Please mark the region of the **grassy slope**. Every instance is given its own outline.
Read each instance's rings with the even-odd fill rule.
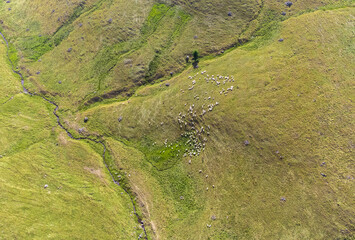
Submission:
[[[0,2],[1,10],[1,18],[4,22],[3,24],[8,32],[8,34],[14,37],[26,37],[38,35],[48,36],[52,34],[64,23],[68,21],[82,1],[78,0],[68,1],[52,1],[48,0],[44,1],[33,1],[20,0],[16,1],[11,1],[7,4],[5,0]],[[89,7],[100,1],[92,0],[86,0],[84,6],[89,8]]]
[[[164,76],[171,71],[181,70],[185,65],[185,56],[197,48],[202,53],[213,52],[234,44],[237,36],[247,27],[248,22],[254,18],[260,9],[260,3],[256,4],[255,1],[245,0],[231,4],[221,0],[212,2],[205,0],[197,3],[191,4],[184,1],[177,4],[171,3],[157,11],[155,1],[103,1],[92,3],[99,6],[92,11],[87,11],[76,18],[53,36],[48,35],[66,21],[57,22],[44,3],[42,9],[36,1],[19,9],[18,4],[12,3],[8,4],[2,3],[3,22],[2,26],[20,51],[22,71],[27,72],[26,77],[30,80],[29,87],[49,92],[53,95],[62,96],[61,100],[63,107],[77,107],[97,96],[108,93],[104,98],[117,96],[121,97],[130,92],[127,88],[132,88],[158,77]],[[67,6],[62,2],[58,6],[58,14],[65,15],[67,20],[75,13],[76,5]],[[40,12],[49,11],[34,22],[33,17],[23,13],[23,11],[34,12],[32,7],[36,7]],[[62,41],[54,48],[47,46],[47,42],[54,41],[58,38]],[[51,24],[46,25],[42,18],[46,18]],[[232,11],[234,16],[228,17],[227,12]],[[30,31],[26,32],[25,25],[29,24]],[[68,48],[74,48],[71,53],[66,52]],[[12,11],[6,11],[8,6],[12,7]],[[40,57],[42,62],[35,61]],[[20,32],[20,24],[24,32]],[[112,23],[107,23],[111,17]],[[35,75],[39,70],[41,75]],[[60,86],[57,81],[63,81]],[[78,27],[81,22],[83,27]],[[26,24],[20,22],[26,20]]]
[[[240,88],[226,97],[218,95],[221,88],[199,82],[193,91],[187,91],[192,81],[186,77],[196,74],[190,69],[171,81],[171,88],[157,85],[141,88],[129,102],[97,107],[81,114],[73,128],[83,125],[83,115],[90,115],[89,129],[106,135],[110,149],[119,167],[124,167],[133,189],[139,196],[142,208],[157,238],[184,239],[188,236],[192,239],[270,238],[276,236],[286,239],[313,238],[319,239],[344,235],[349,236],[354,230],[353,203],[350,199],[353,185],[351,158],[353,127],[351,112],[353,105],[351,59],[354,54],[349,9],[327,12],[317,12],[286,21],[280,29],[273,23],[274,32],[266,34],[269,39],[261,38],[216,60],[203,62],[200,69],[207,69],[209,74],[234,75],[237,81],[226,85]],[[288,15],[296,15],[303,10],[320,6],[331,1],[299,1],[289,10],[282,2],[264,1],[264,8],[259,18],[249,23],[259,8],[254,2],[244,1],[248,5],[232,7],[233,20],[226,17],[227,8],[224,1],[210,3],[205,1],[188,4],[186,0],[166,11],[161,11],[163,21],[158,21],[153,35],[147,36],[140,30],[152,14],[153,2],[104,1],[94,11],[83,14],[59,34],[51,36],[74,13],[77,2],[70,6],[51,1],[47,4],[38,5],[37,1],[12,2],[12,11],[7,11],[8,4],[0,2],[3,28],[20,52],[20,64],[27,73],[27,84],[33,89],[50,91],[63,108],[69,108],[73,111],[90,97],[126,87],[134,87],[146,75],[155,58],[159,60],[156,75],[183,68],[184,55],[195,48],[205,53],[224,48],[235,42],[237,38],[250,38],[255,29],[270,21],[278,21],[280,10],[286,10]],[[176,118],[179,112],[186,112],[184,102],[200,106],[206,92],[221,103],[199,123],[212,128],[205,152],[189,165],[186,158],[176,157],[185,147],[179,146],[169,151],[162,145],[166,138],[169,142],[182,141]],[[28,143],[39,161],[60,162],[63,166],[54,176],[64,175],[79,185],[87,181],[83,170],[88,162],[83,162],[73,169],[63,167],[69,159],[83,159],[78,150],[74,153],[65,146],[60,157],[37,140],[52,142],[65,141],[65,136],[40,132],[38,136],[2,149],[5,154],[5,165],[26,157],[31,152],[20,152]],[[96,217],[91,224],[108,220],[86,211],[95,207],[88,203],[79,214],[88,214],[77,227],[65,225],[70,217],[47,230],[42,225],[34,228],[44,230],[35,236],[58,230],[58,234],[65,232],[83,239],[87,234],[110,237],[116,233],[94,228],[78,233],[87,218]],[[9,114],[28,102],[46,117],[42,102],[27,101],[22,95],[17,95],[12,105],[0,106]],[[49,11],[48,4],[57,4],[56,14],[63,16],[63,21],[46,23],[52,14],[32,14],[38,10]],[[7,137],[23,137],[23,132],[2,128],[1,141],[4,146],[15,141]],[[42,121],[34,123],[17,122],[16,125],[34,132],[45,129]],[[84,144],[67,141],[77,147],[90,160],[95,153]],[[58,39],[62,42],[56,47],[42,49],[43,39]],[[41,62],[32,62],[33,47],[37,45],[44,54]],[[122,224],[115,225],[124,237],[131,235],[122,218]],[[30,206],[30,217],[41,210],[44,203],[34,208],[32,201],[24,202]],[[12,84],[3,90],[9,96],[18,92],[19,87]],[[70,201],[80,200],[88,194],[83,191],[70,197]],[[115,204],[120,201],[109,194],[103,201]],[[11,181],[7,170],[1,176],[15,186],[20,180]],[[94,169],[103,168],[98,155],[93,161]],[[10,115],[4,115],[2,122],[14,124]],[[58,211],[63,209],[62,202],[56,198],[52,201],[58,205]],[[18,235],[11,225],[13,229],[5,228],[5,233]],[[99,181],[93,175],[92,188],[97,187]],[[247,149],[242,144],[246,138],[252,143]],[[21,224],[28,227],[33,221],[29,218]],[[59,213],[54,212],[49,219],[54,222]],[[246,23],[250,28],[238,37]],[[19,210],[17,204],[7,216]],[[25,114],[33,118],[33,108]],[[322,161],[327,161],[326,167],[318,167]],[[22,168],[28,171],[32,166],[24,164]],[[286,203],[280,203],[280,196],[286,197]],[[276,42],[279,37],[286,38],[283,43]],[[328,178],[322,178],[319,172],[325,172]],[[210,221],[211,215],[216,215],[217,221]],[[123,116],[123,122],[117,123],[118,116]],[[213,27],[207,24],[216,17]],[[10,73],[3,63],[1,70]],[[186,26],[182,20],[186,15],[188,22]],[[69,47],[73,47],[71,54],[66,52]],[[111,16],[113,24],[106,23]],[[100,216],[109,216],[108,210]],[[44,148],[43,156],[37,153]],[[107,188],[99,194],[106,195]],[[205,228],[212,222],[212,229]],[[236,17],[233,9],[239,9]],[[11,150],[14,155],[6,156]],[[200,168],[204,174],[197,174]],[[37,126],[29,128],[30,123]],[[151,145],[156,141],[158,146]]]
[[[2,104],[6,102],[12,98],[15,94],[20,93],[21,90],[20,79],[18,79],[14,76],[13,75],[12,71],[4,57],[5,55],[6,57],[6,47],[5,43],[4,43],[1,38],[0,45],[0,55],[3,58],[0,67],[0,76],[12,76],[7,78],[3,77],[0,78],[1,87],[1,91],[2,93],[0,97],[0,104]]]
[[[133,214],[130,200],[126,194],[120,194],[124,191],[113,183],[102,162],[101,155],[93,151],[87,143],[70,140],[62,130],[57,127],[56,120],[52,113],[54,107],[48,104],[38,97],[31,97],[20,92],[20,82],[11,71],[7,62],[5,45],[1,42],[0,47],[0,95],[2,101],[14,94],[14,98],[6,103],[0,105],[0,220],[0,239],[86,239],[90,238],[103,239],[126,239],[130,237],[135,238],[142,233]],[[44,190],[44,184],[48,184],[48,188]]]
[[[241,37],[242,41],[250,39],[252,35],[266,20],[279,19],[281,11],[287,11],[287,17],[298,13],[303,10],[321,6],[335,0],[320,1],[316,0],[301,0],[288,9],[283,2],[242,0],[233,2],[221,0],[181,1],[168,1],[163,4],[158,4],[159,1],[110,1],[106,0],[88,1],[81,7],[78,0],[70,3],[51,1],[46,4],[35,1],[22,1],[7,3],[3,2],[0,12],[4,22],[2,26],[18,50],[20,56],[20,64],[26,74],[28,88],[50,95],[61,103],[62,107],[73,111],[107,98],[116,98],[121,99],[131,94],[137,86],[181,70],[185,67],[185,56],[197,48],[203,55],[218,52],[236,44]],[[70,53],[66,52],[70,48],[74,49]],[[227,16],[230,11],[233,16]],[[112,18],[112,23],[107,22]],[[37,75],[38,70],[42,73]],[[12,10],[8,11],[9,6]]]
[[[124,168],[133,188],[141,200],[147,218],[158,239],[261,239],[270,238],[289,239],[321,239],[354,236],[354,181],[353,170],[354,103],[354,35],[354,7],[329,11],[318,11],[286,20],[265,38],[258,39],[217,59],[202,62],[199,71],[206,70],[209,75],[233,75],[236,80],[217,87],[211,83],[206,83],[203,77],[195,70],[190,69],[170,81],[170,88],[158,84],[142,88],[128,101],[96,107],[69,119],[78,121],[71,127],[82,126],[83,116],[90,116],[86,127],[91,131],[105,135],[118,165]],[[190,105],[195,104],[195,108],[202,112],[201,105],[219,101],[218,106],[203,118],[199,118],[198,126],[211,127],[205,151],[198,157],[192,158],[192,165],[188,164],[188,158],[175,157],[175,165],[171,167],[171,155],[160,151],[179,153],[163,146],[166,138],[170,144],[179,141],[181,132],[177,119],[179,112],[185,113]],[[234,85],[234,91],[225,96],[218,93],[227,88]],[[193,76],[197,83],[192,91],[187,90],[192,84],[188,76]],[[251,144],[244,147],[244,140],[249,140]],[[185,146],[176,146],[176,150],[183,150]],[[118,116],[123,116],[122,122],[117,122]],[[214,100],[203,100],[210,95]],[[162,156],[160,160],[155,161],[155,156]],[[206,224],[212,224],[212,228],[206,228]],[[211,221],[212,214],[218,219]],[[284,196],[287,202],[279,201]],[[325,166],[320,166],[321,162],[326,162]],[[278,38],[285,38],[279,43]]]
[[[93,11],[83,14],[62,31],[65,36],[58,46],[41,57],[41,62],[28,62],[21,64],[28,73],[27,77],[36,89],[55,96],[57,101],[61,101],[63,108],[69,108],[73,110],[84,107],[106,98],[116,98],[121,99],[131,94],[135,87],[145,83],[181,70],[185,67],[185,56],[197,49],[204,55],[210,53],[217,53],[221,50],[236,44],[239,37],[243,39],[250,39],[253,32],[266,21],[281,17],[280,12],[284,10],[288,12],[287,17],[309,8],[318,7],[332,1],[300,1],[289,10],[282,2],[264,1],[265,8],[261,10],[262,3],[249,0],[238,1],[232,4],[221,0],[212,2],[207,0],[190,3],[182,0],[177,4],[167,4],[162,7],[158,4],[152,5],[157,1],[125,1],[121,0],[112,2],[103,0],[101,5]],[[32,47],[26,45],[27,39],[17,38],[17,45],[26,59],[31,58],[26,52]],[[40,44],[41,40],[36,38],[35,44]],[[233,12],[231,17],[227,16],[228,11]],[[70,54],[66,51],[70,48],[74,48]],[[112,23],[107,23],[111,17]],[[35,75],[39,70],[41,75]]]

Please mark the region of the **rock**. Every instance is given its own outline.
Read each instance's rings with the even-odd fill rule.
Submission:
[[[285,2],[285,5],[288,7],[290,7],[294,4],[290,1],[286,1],[288,2]]]
[[[173,76],[173,72],[170,72],[170,76],[172,77]]]
[[[37,75],[41,74],[40,73],[40,71],[36,72]]]
[[[194,39],[197,39],[199,37],[196,35],[195,34]]]
[[[59,84],[63,83],[61,82],[63,81],[58,81]]]
[[[287,15],[285,14],[287,13],[283,11],[281,14],[283,16]]]
[[[326,177],[326,174],[322,173],[320,174],[324,177]]]
[[[232,12],[229,11],[228,14],[228,16],[232,17],[230,16],[232,16]]]
[[[0,159],[1,158],[4,156],[0,155]]]
[[[8,11],[11,11],[11,8],[8,8]]]
[[[282,42],[285,40],[282,38],[281,38],[277,41]]]
[[[281,197],[280,201],[285,202],[286,202],[286,198],[285,197]]]
[[[49,187],[48,186],[46,183],[44,186],[45,189]]]
[[[88,122],[89,118],[88,120],[88,117],[85,117],[84,119],[84,123]]]
[[[169,87],[170,85],[170,83],[166,83],[165,86]]]
[[[184,197],[182,196],[180,196],[180,200],[184,200]]]
[[[70,48],[66,51],[69,52],[73,51],[72,50],[72,48]]]
[[[121,115],[118,119],[118,122],[121,122],[123,118]]]
[[[216,220],[216,216],[214,215],[212,215],[211,218],[212,220]]]
[[[327,162],[323,162],[322,161],[321,166],[324,166],[326,163]]]
[[[207,228],[211,228],[211,225],[207,224]]]
[[[82,27],[83,24],[81,23],[79,23],[79,27]]]
[[[6,3],[10,3],[12,1],[7,0],[9,1],[6,1]]]
[[[246,141],[245,139],[244,144],[246,146],[250,145],[250,143],[247,139]]]
[[[111,17],[108,21],[108,23],[110,23],[111,24],[113,20],[112,19]]]
[[[84,128],[79,128],[78,131],[80,134],[84,132]]]

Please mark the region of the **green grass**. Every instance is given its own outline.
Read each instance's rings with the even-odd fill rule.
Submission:
[[[165,4],[155,4],[152,8],[150,12],[141,29],[142,34],[145,35],[149,35],[153,33],[157,29],[159,25],[158,24],[169,10],[171,8]]]
[[[19,64],[28,72],[27,79],[32,85],[27,86],[33,90],[48,92],[48,97],[61,95],[73,99],[62,103],[64,108],[81,108],[86,105],[95,103],[92,99],[97,97],[102,100],[109,98],[122,99],[130,90],[159,78],[169,75],[171,71],[175,73],[185,68],[185,56],[196,49],[205,55],[230,45],[235,41],[235,36],[242,32],[250,19],[254,17],[259,8],[253,1],[245,1],[229,5],[223,1],[219,0],[218,4],[205,7],[205,1],[196,7],[184,2],[174,5],[119,1],[108,2],[104,1],[89,1],[85,7],[80,7],[78,1],[69,7],[59,2],[54,13],[43,7],[39,7],[39,12],[43,14],[30,19],[29,14],[39,2],[27,3],[20,9],[19,3],[12,3],[12,13],[6,12],[4,8],[4,23],[7,27],[5,33],[12,39],[22,58]],[[232,18],[228,18],[226,11],[227,7],[235,12]],[[214,26],[208,26],[209,19],[214,22]],[[66,52],[68,48],[74,49],[70,54]],[[111,25],[107,22],[110,18],[114,19]],[[49,24],[44,22],[45,18],[50,19]],[[61,18],[60,22],[55,22],[57,17]],[[30,24],[28,33],[25,27]],[[39,70],[41,75],[35,75]],[[62,85],[57,84],[62,80]],[[51,2],[49,6],[56,4]],[[79,23],[84,24],[80,28]],[[51,68],[56,65],[56,69]]]
[[[20,80],[11,72],[9,63],[6,62],[5,45],[1,43],[0,50],[1,94],[2,98],[14,94],[13,98],[0,106],[0,183],[0,201],[1,205],[0,216],[2,220],[0,224],[0,239],[42,239],[75,238],[82,239],[93,238],[118,239],[137,238],[142,231],[136,221],[136,217],[131,213],[132,206],[127,194],[119,187],[113,183],[102,161],[101,152],[96,153],[90,145],[82,141],[75,141],[68,138],[64,131],[57,126],[55,117],[52,113],[54,107],[39,97],[32,97],[19,92]],[[43,188],[47,184],[49,188]]]
[[[46,4],[58,4],[58,14],[65,14],[64,21],[44,25],[45,20],[51,19],[48,14],[36,14],[30,22],[30,33],[24,32],[25,22],[38,1],[13,3],[14,15],[2,10],[6,33],[12,41],[13,52],[31,90],[44,92],[60,104],[59,114],[76,137],[80,128],[104,141],[108,148],[106,159],[112,174],[131,195],[138,212],[143,218],[150,239],[354,239],[353,171],[354,97],[354,14],[353,1],[298,1],[290,8],[278,1],[247,1],[231,2],[219,1],[179,1],[171,5],[152,2],[120,1],[87,2],[96,8],[77,15],[77,1],[70,7],[55,1]],[[102,162],[100,145],[82,141],[71,141],[57,125],[52,114],[53,107],[39,98],[20,94],[19,79],[10,71],[3,43],[0,47],[0,67],[2,90],[0,112],[0,182],[0,201],[5,210],[0,211],[0,238],[72,238],[127,239],[136,238],[140,233],[128,196],[113,183]],[[186,148],[189,152],[198,150],[187,144],[186,133],[200,136],[198,143],[206,143],[205,150],[195,157],[183,156]],[[203,55],[197,70],[185,64],[185,56],[197,50]],[[205,80],[206,74],[234,77],[235,81],[217,85]],[[181,126],[178,121],[185,113],[187,122],[195,121],[194,128]],[[57,37],[60,43],[48,50],[43,47]],[[216,102],[220,103],[201,117],[202,110]],[[196,117],[187,113],[193,103]],[[232,86],[233,90],[226,95],[219,93]],[[280,15],[282,10],[287,12],[285,17]],[[215,55],[228,48],[225,54]],[[31,59],[37,51],[41,54]],[[195,132],[203,127],[205,132]],[[41,61],[32,61],[40,56]],[[84,124],[84,117],[90,120]],[[172,71],[173,77],[166,76]],[[45,37],[35,37],[40,33]]]
[[[183,137],[175,142],[168,145],[157,146],[153,141],[148,139],[144,139],[135,147],[145,154],[145,158],[149,160],[153,166],[157,168],[160,171],[173,167],[179,160],[180,162],[182,158],[187,149],[191,149],[191,146],[187,145],[188,138]]]
[[[167,229],[173,229],[175,224],[190,224],[198,220],[204,201],[199,200],[198,195],[201,193],[198,188],[198,184],[186,174],[183,165],[179,163],[173,168],[168,169],[164,171],[159,170],[155,167],[145,160],[145,155],[141,152],[134,148],[116,140],[109,138],[108,141],[112,155],[118,165],[123,167],[129,180],[129,184],[137,195],[137,200],[146,220],[146,224],[152,231],[149,238],[166,238],[166,236],[162,236],[161,231],[157,228],[161,225],[165,225]],[[173,238],[179,236],[171,234],[168,238]],[[150,206],[159,206],[159,208],[152,207]],[[178,169],[181,171],[176,171]]]
[[[41,56],[50,51],[55,47],[59,45],[63,40],[65,40],[74,29],[73,22],[82,15],[89,12],[93,11],[101,6],[104,1],[105,0],[101,0],[90,6],[89,4],[87,7],[85,2],[78,3],[80,4],[74,8],[73,7],[73,12],[63,24],[59,26],[57,30],[54,32],[52,36],[46,36],[42,37],[42,35],[36,36],[31,36],[28,38],[21,39],[18,44],[18,47],[25,53],[25,57],[33,61],[37,61]]]
[[[131,215],[132,206],[126,194],[120,194],[121,190],[112,182],[102,162],[101,155],[96,153],[85,143],[69,140],[65,134],[57,127],[48,105],[47,108],[41,99],[22,95],[17,95],[15,99],[1,107],[1,145],[0,152],[2,156],[0,166],[1,178],[1,188],[0,199],[2,207],[1,216],[1,238],[70,238],[74,236],[80,239],[88,238],[123,239],[127,236],[138,236],[141,232],[132,227],[137,226],[135,216]],[[44,190],[44,184],[48,184],[48,188]],[[16,115],[17,121],[13,120]]]
[[[2,104],[6,102],[10,99],[16,94],[17,94],[22,90],[20,86],[20,80],[17,75],[15,75],[12,71],[10,66],[8,65],[10,64],[7,57],[7,52],[5,43],[1,37],[0,42],[0,76],[1,76],[0,80],[2,91],[2,93],[0,97],[0,104]]]
[[[46,36],[32,36],[34,37],[25,38],[23,42],[24,43],[20,43],[20,46],[27,57],[31,60],[37,60],[44,54],[52,49],[53,49],[53,44],[47,44],[50,39],[50,37]]]
[[[125,160],[116,155],[117,162],[123,161],[126,168],[140,173],[132,175],[131,187],[144,198],[151,198],[162,203],[156,206],[152,203],[143,211],[156,228],[155,234],[161,238],[194,239],[198,236],[202,239],[256,239],[260,238],[301,239],[321,239],[353,236],[353,208],[350,199],[352,195],[351,138],[354,123],[351,111],[353,99],[352,89],[353,61],[348,61],[354,57],[351,16],[353,7],[335,10],[317,11],[289,19],[280,24],[264,37],[260,29],[260,38],[217,59],[201,61],[199,70],[190,69],[169,81],[170,87],[160,84],[140,88],[133,97],[126,101],[94,107],[72,117],[68,117],[68,123],[88,115],[90,120],[87,125],[89,131],[122,141],[139,152],[141,158],[125,156]],[[157,152],[165,160],[169,152],[160,154],[165,139],[174,145],[184,131],[180,130],[176,118],[180,112],[184,114],[190,105],[194,103],[196,109],[216,101],[220,104],[197,123],[201,126],[211,126],[205,152],[188,164],[188,157],[177,161],[174,166],[165,171],[156,171],[153,164],[158,161]],[[179,209],[178,200],[163,201],[163,199],[174,199],[186,193],[182,186],[189,186],[192,182],[195,195],[187,193],[185,199],[196,198],[197,208]],[[235,82],[219,86],[204,81],[201,70],[206,70],[209,75],[234,76]],[[150,139],[143,146],[156,142],[158,147],[140,148],[143,139]],[[232,85],[235,89],[226,96],[218,94],[223,88],[227,90]],[[187,175],[191,183],[179,179],[178,174]],[[188,90],[192,83],[191,75],[197,82],[193,90]],[[250,146],[244,146],[244,140],[250,140]],[[211,215],[216,215],[217,220],[211,221]],[[157,197],[150,196],[153,188]],[[196,216],[190,223],[192,211]],[[215,100],[203,99],[211,95]],[[122,122],[117,121],[118,116],[123,116]],[[327,162],[325,167],[319,166],[323,161]],[[287,202],[279,201],[284,196]],[[284,38],[284,42],[278,42],[279,38]],[[322,177],[320,173],[325,173],[327,177]],[[205,224],[213,224],[208,229]]]

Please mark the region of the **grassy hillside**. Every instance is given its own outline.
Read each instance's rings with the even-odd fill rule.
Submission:
[[[218,54],[231,47],[252,39],[256,30],[268,23],[281,20],[305,10],[323,6],[328,3],[344,1],[333,1],[301,0],[296,2],[289,8],[282,2],[245,0],[232,2],[223,0],[179,1],[118,1],[99,0],[78,2],[50,1],[46,4],[41,1],[19,1],[7,3],[1,2],[2,27],[18,51],[21,68],[26,74],[28,88],[39,91],[56,100],[61,102],[63,108],[74,110],[78,108],[82,109],[104,99],[121,99],[131,95],[137,87],[162,77],[168,77],[172,71],[174,75],[186,67],[185,59],[186,55],[191,55],[194,50],[198,50],[202,55]],[[280,14],[285,10],[286,16]]]
[[[64,125],[77,137],[90,136],[105,142],[111,172],[134,198],[138,212],[143,218],[150,239],[354,239],[355,226],[354,177],[354,71],[355,67],[354,20],[354,0],[297,0],[288,8],[283,1],[260,0],[136,1],[119,0],[55,1],[0,1],[0,29],[10,41],[10,58],[25,76],[25,84],[30,90],[55,101],[59,106],[59,114]],[[71,140],[57,124],[52,105],[37,96],[21,94],[20,80],[12,72],[6,54],[5,43],[0,43],[0,204],[0,239],[26,238],[131,239],[137,239],[143,231],[138,224],[129,197],[122,188],[114,184],[102,160],[100,146],[84,141]],[[198,70],[191,66],[193,50],[198,50],[201,56]],[[189,64],[184,60],[190,54]]]
[[[101,155],[93,150],[88,143],[70,140],[65,133],[58,127],[53,114],[53,106],[45,103],[40,97],[33,97],[20,93],[20,81],[14,76],[6,59],[5,46],[2,41],[0,45],[1,86],[0,93],[1,98],[0,111],[0,202],[1,206],[0,215],[0,239],[93,239],[119,239],[136,238],[143,233],[132,211],[132,204],[129,198],[120,187],[113,183],[102,161]],[[9,98],[8,102],[3,101]]]
[[[189,69],[179,76],[161,84],[140,88],[133,97],[126,101],[96,107],[68,118],[72,128],[85,126],[89,131],[104,135],[117,161],[117,165],[125,169],[132,187],[137,194],[146,217],[158,239],[273,239],[324,239],[351,238],[354,233],[354,178],[353,174],[354,98],[354,29],[353,8],[345,9],[318,11],[286,20],[265,37],[258,39],[219,58],[201,62],[199,70]],[[200,144],[196,147],[189,145],[188,138]],[[183,156],[187,148],[187,154],[194,153],[199,156]],[[212,111],[207,111],[210,104],[215,105]],[[89,119],[87,124],[82,121],[86,115]],[[188,109],[194,105],[191,115]],[[201,117],[204,108],[207,112]],[[187,138],[180,134],[192,136]]]
[[[0,71],[0,76],[2,76],[0,79],[1,89],[0,104],[4,104],[6,102],[10,100],[17,94],[21,92],[21,90],[20,79],[16,79],[16,78],[12,72],[10,67],[7,61],[8,61],[6,55],[6,46],[5,44],[2,40],[0,43],[0,54],[1,58]],[[9,77],[4,77],[7,76]]]

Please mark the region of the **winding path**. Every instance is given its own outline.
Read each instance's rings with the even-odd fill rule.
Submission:
[[[55,106],[53,113],[56,117],[58,126],[60,126],[67,134],[71,139],[80,141],[81,140],[85,140],[93,142],[102,145],[103,149],[103,151],[102,155],[103,161],[111,177],[113,182],[120,187],[120,183],[114,179],[113,175],[106,161],[105,155],[107,150],[107,148],[103,141],[99,141],[95,139],[93,139],[89,137],[80,137],[78,138],[73,136],[70,132],[62,123],[58,114],[57,113],[58,108],[59,110],[59,105],[56,103],[46,98],[35,93],[31,93],[24,85],[24,78],[20,71],[19,70],[15,70],[15,67],[9,56],[9,44],[7,40],[4,35],[0,32],[1,37],[3,38],[7,46],[7,57],[11,65],[12,71],[16,74],[20,76],[21,80],[21,84],[23,88],[23,92],[32,96],[38,96],[42,98],[44,100]],[[145,235],[144,239],[148,240],[148,238],[145,227],[144,223],[141,218],[138,214],[134,203],[133,198],[128,192],[126,189],[122,188],[127,194],[129,197],[132,203],[134,213],[137,218],[138,223],[140,224],[143,230]]]

